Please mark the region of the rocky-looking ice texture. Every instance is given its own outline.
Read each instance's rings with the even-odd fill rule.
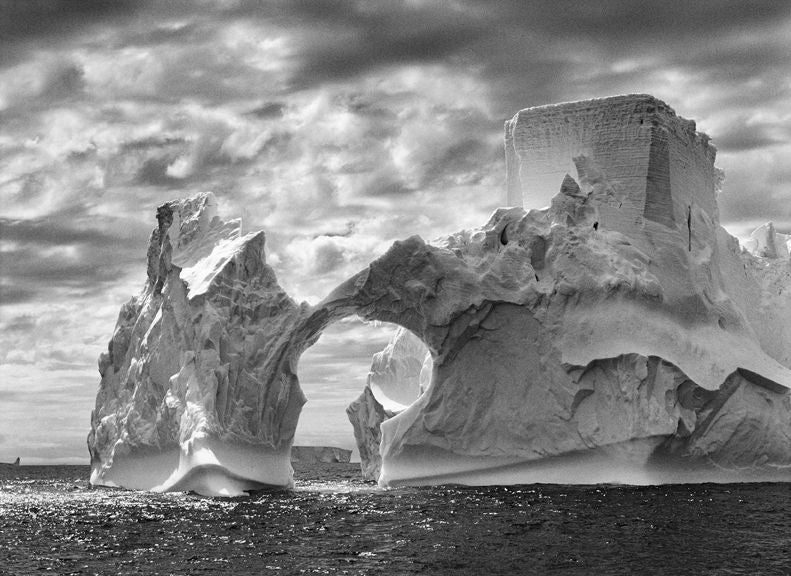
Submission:
[[[288,454],[303,397],[295,375],[299,357],[329,323],[350,314],[399,324],[429,349],[431,362],[425,363],[420,349],[395,342],[375,360],[368,386],[350,410],[365,472],[378,475],[380,484],[559,482],[653,482],[673,480],[791,479],[791,264],[777,249],[777,236],[764,235],[753,256],[719,226],[715,192],[720,179],[709,140],[662,102],[640,94],[520,111],[507,128],[509,192],[548,187],[558,192],[547,209],[526,211],[520,206],[500,209],[479,229],[461,231],[429,244],[415,236],[396,243],[366,269],[344,282],[316,306],[297,305],[281,290],[264,261],[262,233],[239,237],[237,229],[214,218],[211,196],[163,205],[149,251],[149,279],[141,295],[123,308],[108,354],[100,360],[102,380],[89,438],[94,482],[150,489],[191,489],[205,493],[231,493],[266,485],[287,485],[292,481]]]
[[[166,204],[157,209],[158,226],[152,233],[148,250],[148,277],[141,293],[123,306],[107,353],[99,357],[100,385],[88,440],[91,456],[93,484],[160,491],[191,490],[208,494],[234,494],[271,485],[286,486],[293,482],[288,452],[304,398],[290,364],[291,328],[309,312],[284,293],[264,259],[264,233],[240,234],[240,221],[223,222],[217,215],[216,200],[210,193]]]
[[[466,290],[455,278],[461,268],[475,276],[465,312],[453,311],[449,336],[437,347],[430,334],[416,330],[432,350],[435,365],[430,387],[411,407],[381,424],[381,483],[561,481],[659,481],[665,479],[791,478],[791,292],[791,269],[783,248],[788,238],[771,230],[759,235],[755,259],[720,227],[715,195],[722,176],[714,166],[715,150],[692,122],[678,117],[666,104],[644,94],[526,109],[505,125],[510,203],[521,205],[521,192],[560,190],[546,211],[499,210],[483,229],[451,235],[434,246],[453,252],[458,261],[423,284],[437,288],[430,299],[446,306]],[[368,394],[367,410],[376,408]]]

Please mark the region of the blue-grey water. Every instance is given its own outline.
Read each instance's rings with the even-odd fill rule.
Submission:
[[[233,499],[206,498],[188,494],[157,494],[89,488],[87,466],[9,467],[0,468],[0,573],[16,575],[39,574],[165,575],[176,574],[412,574],[737,575],[791,575],[791,483],[667,485],[650,487],[533,485],[509,487],[436,487],[383,490],[360,480],[357,465],[296,466],[296,489]]]

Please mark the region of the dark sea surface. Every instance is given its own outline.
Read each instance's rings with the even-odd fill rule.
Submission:
[[[531,485],[511,487],[466,487],[452,486],[382,490],[360,479],[357,464],[296,466],[297,489],[232,499],[206,498],[188,494],[157,494],[88,488],[88,466],[0,467],[0,574],[162,574],[456,574],[791,575],[791,483],[669,485],[652,487]]]

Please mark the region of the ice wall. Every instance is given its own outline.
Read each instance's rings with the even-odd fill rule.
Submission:
[[[705,134],[697,132],[695,122],[681,118],[665,103],[649,95],[634,94],[614,97],[534,107],[520,111],[505,124],[507,202],[509,206],[525,206],[536,192],[556,193],[566,174],[577,174],[579,164],[586,163],[585,174],[579,173],[579,180],[589,178],[592,185],[602,173],[614,188],[612,192],[620,202],[627,201],[619,210],[624,221],[647,219],[667,225],[686,221],[689,205],[694,203],[713,218],[716,214],[716,201],[710,191],[717,187],[721,176],[713,166],[716,151]]]

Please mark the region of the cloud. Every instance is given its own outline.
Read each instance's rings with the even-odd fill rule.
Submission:
[[[329,437],[334,445],[350,449],[355,448],[351,425],[345,415],[345,407],[358,397],[364,388],[370,368],[372,355],[385,347],[398,327],[390,323],[364,322],[355,318],[348,318],[327,328],[318,341],[301,356],[298,367],[299,383],[308,401],[303,407],[295,436],[295,444],[327,444]]]
[[[737,223],[742,220],[761,223],[772,220],[781,225],[791,223],[791,187],[787,186],[791,178],[791,171],[786,168],[781,159],[791,154],[791,145],[774,146],[769,150],[758,148],[720,155],[719,164],[725,169],[726,177],[723,193],[719,197],[721,217],[726,224]],[[750,170],[744,170],[748,165]]]
[[[271,102],[262,105],[253,110],[250,111],[249,114],[262,119],[273,119],[282,118],[285,107],[285,104],[280,102]]]
[[[33,358],[38,377],[51,383],[82,365],[93,383],[95,358],[109,338],[120,303],[136,291],[145,276],[144,255],[157,204],[207,189],[217,193],[223,217],[242,216],[246,231],[266,229],[268,254],[282,284],[294,296],[315,301],[407,234],[428,238],[482,224],[503,198],[502,122],[522,107],[633,91],[656,94],[712,136],[727,175],[720,201],[721,218],[731,229],[741,231],[764,218],[791,225],[791,174],[787,167],[791,134],[787,103],[791,95],[791,8],[786,1],[722,0],[716,2],[605,0],[598,2],[519,0],[457,0],[453,2],[310,0],[95,1],[71,0],[0,2],[0,194],[2,198],[0,360],[10,367]],[[344,346],[321,358],[336,379],[343,379]]]
[[[781,144],[788,141],[790,137],[776,133],[783,131],[782,126],[778,131],[774,126],[762,124],[754,125],[746,125],[742,124],[731,127],[727,132],[721,133],[717,136],[716,145],[719,151],[728,152],[738,152],[750,150],[766,148],[777,144]]]
[[[84,86],[83,70],[79,64],[57,55],[50,55],[31,63],[22,64],[0,72],[0,113],[21,106],[28,110],[32,108],[40,108],[79,96]]]
[[[140,10],[144,9],[148,3],[144,0],[29,0],[18,2],[13,0],[0,0],[0,9],[4,15],[0,22],[0,67],[4,64],[12,64],[24,58],[31,51],[38,50],[44,47],[55,47],[60,43],[81,34],[86,34],[95,29],[99,24],[108,25],[121,23]]]
[[[127,274],[140,261],[139,248],[148,232],[133,222],[118,226],[118,219],[109,219],[96,224],[67,211],[57,217],[27,220],[0,219],[2,258],[0,277],[4,286],[2,304],[12,304],[6,298],[19,302],[45,297],[52,300],[99,293],[116,284],[128,281]],[[136,246],[126,244],[131,240]]]
[[[452,56],[486,34],[485,21],[469,16],[466,10],[456,10],[431,3],[422,4],[418,9],[415,4],[404,2],[380,3],[374,11],[362,5],[351,7],[349,3],[336,3],[336,10],[341,14],[323,12],[315,28],[303,35],[298,64],[291,79],[294,87],[304,87],[327,81],[354,78],[366,72],[386,67],[417,63],[424,65],[440,62]],[[334,24],[329,30],[326,26],[328,20]]]
[[[68,457],[88,461],[85,446],[86,429],[98,381],[98,374],[95,367],[81,371],[49,369],[37,365],[0,363],[0,419],[4,440],[0,454],[0,461],[11,461],[19,455],[26,462],[32,455],[52,461]],[[15,389],[6,395],[3,389],[12,382]],[[16,393],[16,390],[24,390],[23,394]]]

